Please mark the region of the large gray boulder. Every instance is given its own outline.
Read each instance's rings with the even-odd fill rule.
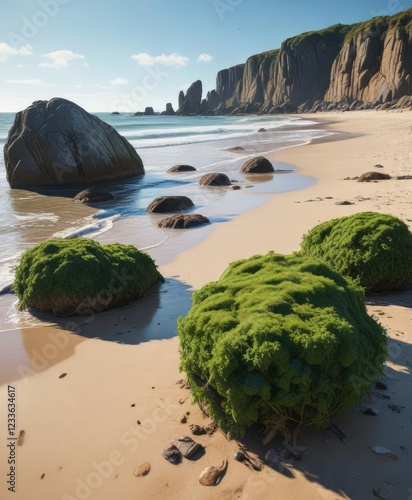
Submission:
[[[27,188],[53,186],[72,186],[105,182],[124,179],[144,174],[143,163],[133,146],[112,127],[74,103],[61,98],[54,98],[49,101],[37,101],[23,111],[17,113],[4,148],[4,156],[8,182],[12,188]]]

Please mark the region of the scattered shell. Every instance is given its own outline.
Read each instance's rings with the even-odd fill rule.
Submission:
[[[385,455],[390,458],[394,460],[398,460],[399,458],[398,456],[386,448],[382,446],[371,446],[371,450],[375,453],[378,454]]]
[[[134,471],[134,476],[138,477],[141,476],[145,476],[150,472],[151,468],[151,464],[148,462],[144,462],[144,463],[138,466]]]
[[[200,484],[207,486],[218,485],[222,478],[222,474],[226,471],[227,465],[227,460],[223,460],[221,464],[218,467],[214,466],[205,467],[200,474],[199,479]]]

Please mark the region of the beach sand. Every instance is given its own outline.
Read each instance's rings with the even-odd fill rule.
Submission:
[[[412,410],[410,387],[412,360],[412,292],[369,297],[367,301],[368,310],[389,330],[389,356],[384,380],[388,390],[374,390],[363,406],[344,412],[339,418],[339,425],[352,436],[344,445],[333,432],[308,428],[300,434],[298,444],[308,449],[300,461],[288,462],[278,471],[266,466],[259,473],[232,459],[240,444],[219,432],[193,438],[204,446],[205,453],[196,460],[185,460],[178,466],[172,465],[161,456],[161,451],[180,435],[190,435],[189,423],[205,425],[210,422],[191,401],[189,391],[176,382],[185,377],[178,370],[179,361],[176,318],[189,310],[191,293],[209,281],[216,280],[231,261],[271,250],[287,254],[298,249],[303,234],[317,223],[331,218],[368,210],[392,214],[411,224],[410,180],[393,180],[365,183],[342,179],[358,176],[382,164],[380,171],[395,176],[410,174],[411,152],[412,112],[368,112],[306,116],[325,121],[327,127],[342,134],[304,146],[278,151],[271,155],[272,161],[298,166],[300,173],[316,178],[317,182],[307,189],[273,195],[266,203],[214,228],[205,239],[160,268],[167,282],[155,289],[141,302],[90,318],[64,318],[49,326],[1,332],[1,347],[7,360],[1,368],[0,488],[1,498],[54,500],[91,499],[273,499],[412,499]],[[7,423],[4,417],[7,406],[7,389],[15,388],[17,433],[24,430],[24,441],[16,450],[16,493],[7,492]],[[199,484],[198,477],[204,467],[219,464],[225,457],[229,462],[227,472],[218,486],[206,487]],[[243,440],[251,456],[263,458],[269,448],[282,449],[281,439],[277,437],[265,447],[252,435]],[[151,462],[151,471],[146,477],[134,477],[133,470],[145,461]],[[373,453],[369,447],[384,446],[393,452],[397,459]],[[376,417],[362,414],[363,408],[375,408],[380,412]],[[337,205],[346,200],[352,205]]]

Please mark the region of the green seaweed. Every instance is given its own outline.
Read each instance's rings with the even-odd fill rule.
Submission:
[[[192,307],[186,317],[178,320],[181,360],[180,369],[185,372],[190,385],[194,401],[203,405],[215,422],[237,435],[242,435],[251,424],[262,423],[286,433],[291,424],[296,424],[296,433],[301,427],[313,424],[322,427],[327,425],[334,414],[360,403],[370,389],[371,382],[382,374],[386,351],[386,334],[382,327],[367,314],[364,302],[364,292],[356,282],[345,278],[321,261],[296,254],[285,256],[270,253],[232,263],[217,282],[209,283],[193,295]]]
[[[86,314],[91,311],[98,311],[129,303],[138,298],[142,297],[147,289],[159,280],[163,280],[150,256],[138,250],[133,246],[116,243],[102,245],[93,240],[84,238],[64,239],[55,238],[38,244],[21,255],[16,271],[13,288],[19,300],[19,310],[30,307],[45,311],[52,312],[57,315]]]
[[[399,219],[390,215],[373,212],[362,212],[354,215],[335,219],[319,224],[308,232],[303,238],[301,245],[301,253],[322,259],[346,276],[359,280],[366,292],[384,292],[394,290],[403,290],[412,283],[412,235],[407,225]]]

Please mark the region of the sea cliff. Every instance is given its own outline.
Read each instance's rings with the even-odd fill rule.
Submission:
[[[412,8],[392,16],[376,17],[370,20],[352,25],[338,24],[322,30],[305,33],[285,40],[280,48],[252,56],[244,63],[219,71],[216,78],[216,88],[208,92],[204,100],[198,90],[201,86],[201,82],[195,82],[197,91],[194,96],[192,87],[185,95],[182,91],[179,96],[180,114],[219,114],[300,112],[339,109],[343,110],[410,106],[412,102],[412,36]]]

